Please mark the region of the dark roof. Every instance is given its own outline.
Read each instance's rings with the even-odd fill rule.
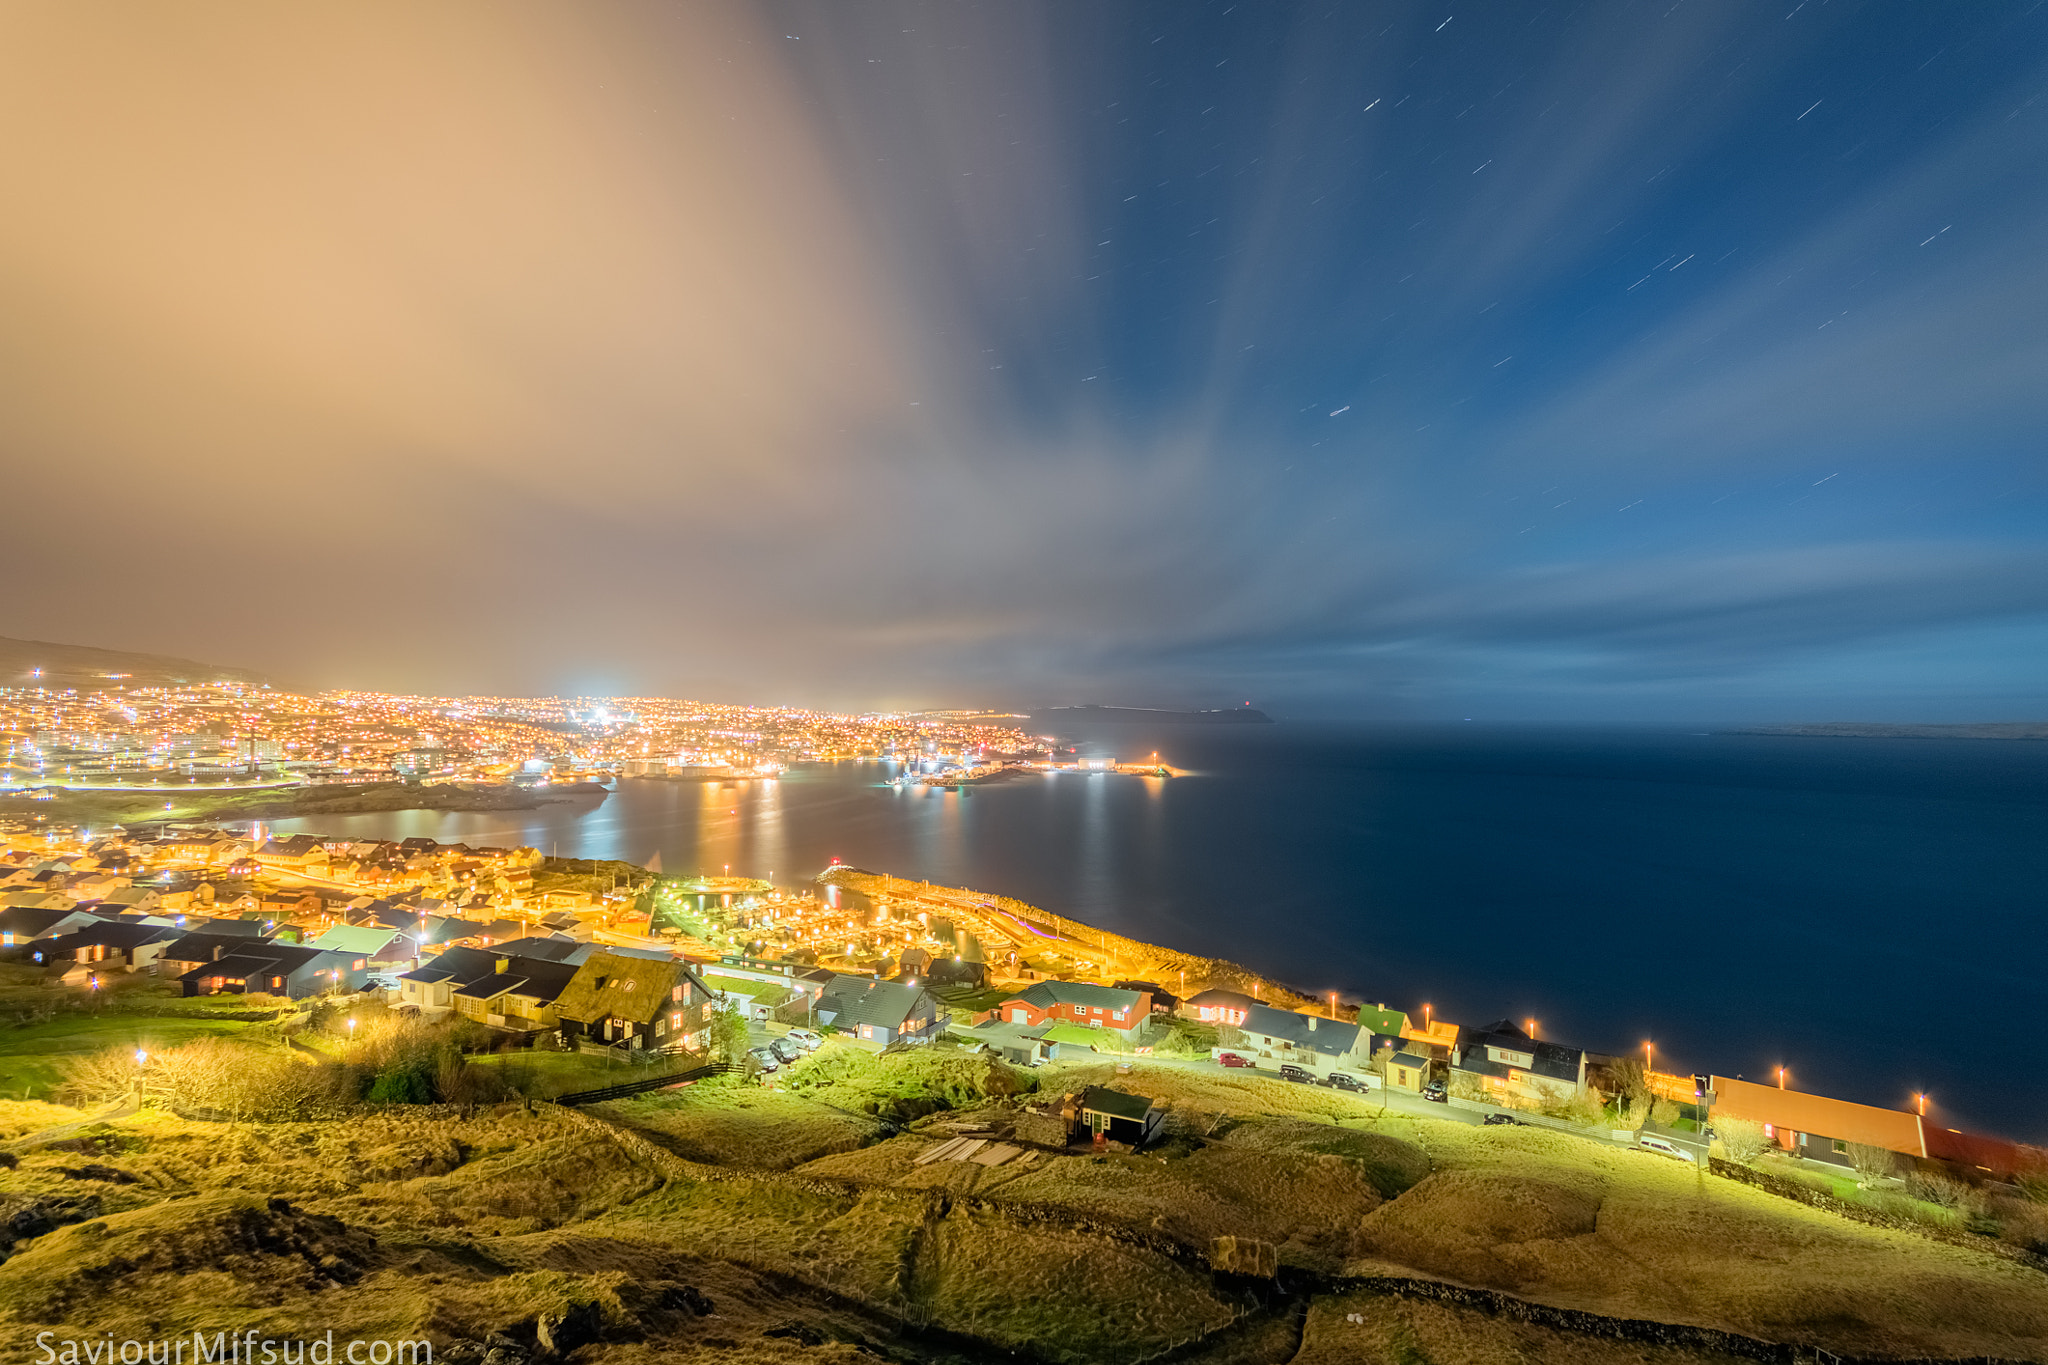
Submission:
[[[1466,1036],[1458,1047],[1457,1069],[1478,1074],[1505,1077],[1512,1068],[1544,1078],[1577,1084],[1584,1051],[1550,1042],[1535,1040],[1509,1021],[1503,1020]],[[1487,1051],[1489,1047],[1508,1050],[1529,1055],[1532,1060],[1528,1065],[1516,1067],[1490,1059]]]
[[[571,962],[579,964],[596,948],[565,935],[525,936],[496,946],[496,951],[506,956],[521,956],[559,962]]]
[[[1083,1092],[1079,1106],[1083,1112],[1098,1112],[1113,1118],[1142,1122],[1153,1107],[1153,1102],[1148,1098],[1114,1090],[1106,1087],[1092,1086]]]
[[[1353,1050],[1359,1038],[1359,1026],[1354,1023],[1298,1013],[1256,1003],[1247,1012],[1242,1028],[1246,1032],[1280,1039],[1321,1053],[1340,1054]]]
[[[28,906],[10,906],[0,910],[0,930],[13,933],[31,935],[43,933],[51,927],[80,912],[76,910]]]
[[[1064,1004],[1113,1010],[1128,1010],[1138,1007],[1142,999],[1141,992],[1117,989],[1093,983],[1043,980],[1035,983],[1016,997],[1041,1010]]]
[[[162,957],[171,961],[208,962],[222,956],[249,952],[254,945],[248,936],[202,929],[185,933],[166,945]]]
[[[67,952],[80,948],[104,945],[111,948],[131,949],[161,940],[181,937],[180,931],[171,927],[119,921],[103,921],[43,940],[41,946],[48,951]]]
[[[577,968],[568,964],[528,958],[508,959],[505,971],[487,973],[457,989],[454,995],[487,1001],[505,993],[514,993],[544,1002],[554,1002],[575,976]]]
[[[939,1005],[929,992],[903,983],[837,974],[816,1001],[816,1013],[840,1030],[865,1024],[900,1030],[911,1016],[936,1017]]]
[[[198,981],[214,975],[245,978],[262,976],[287,976],[322,958],[346,956],[298,946],[279,944],[264,944],[261,948],[231,955],[201,965],[183,974],[180,981]]]

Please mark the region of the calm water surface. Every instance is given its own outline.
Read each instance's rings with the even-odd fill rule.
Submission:
[[[1545,1037],[1615,1052],[1655,1039],[1660,1065],[1763,1078],[1783,1063],[1797,1086],[1900,1107],[1925,1088],[1951,1123],[2048,1139],[2048,1082],[2002,1045],[2047,1016],[2048,742],[1780,738],[1660,731],[1361,730],[1282,725],[1222,729],[1098,728],[1074,739],[1084,753],[1161,758],[1196,774],[1168,780],[1070,774],[1031,777],[962,793],[885,787],[882,764],[800,766],[772,784],[624,782],[612,796],[502,814],[401,813],[275,822],[276,830],[531,844],[567,856],[662,860],[666,868],[804,879],[835,858],[873,870],[1002,892],[1150,941],[1232,958],[1309,990],[1336,989],[1469,1022],[1535,1017]]]

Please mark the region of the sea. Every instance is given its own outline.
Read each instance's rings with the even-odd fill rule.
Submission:
[[[1130,936],[1237,961],[1300,989],[1387,1004],[1468,1024],[1534,1020],[1539,1036],[1608,1053],[1651,1053],[1658,1070],[1744,1076],[1870,1103],[1905,1108],[1926,1094],[1930,1121],[2032,1141],[2048,1140],[2048,1069],[2033,1065],[2035,1031],[2048,1023],[2048,741],[1813,737],[1665,728],[1363,728],[1283,722],[1265,726],[1093,726],[1065,737],[1075,756],[1167,763],[1182,775],[1041,774],[956,790],[890,784],[898,769],[878,761],[796,765],[774,782],[621,780],[612,794],[503,813],[409,812],[272,822],[274,831],[532,845],[564,857],[659,860],[666,871],[744,874],[800,884],[833,862],[1012,896]]]

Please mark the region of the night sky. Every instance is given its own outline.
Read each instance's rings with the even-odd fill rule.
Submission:
[[[450,692],[660,693],[843,706],[1257,702],[1282,715],[1514,719],[1998,719],[2048,710],[2048,5],[2018,3],[1284,4],[822,4],[12,5],[0,22],[0,495],[7,547],[0,634],[174,653],[267,670],[286,683]]]

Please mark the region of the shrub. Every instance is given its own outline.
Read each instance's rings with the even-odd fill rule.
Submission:
[[[1771,1145],[1761,1122],[1738,1118],[1715,1119],[1712,1125],[1728,1159],[1743,1164],[1751,1163],[1761,1156]]]
[[[1849,1143],[1847,1151],[1851,1165],[1866,1185],[1889,1178],[1896,1173],[1897,1161],[1895,1154],[1886,1148],[1858,1143]]]
[[[1936,1172],[1916,1171],[1905,1178],[1905,1190],[1910,1197],[1965,1216],[1975,1216],[1983,1213],[1984,1203],[1982,1195],[1966,1183]]]

